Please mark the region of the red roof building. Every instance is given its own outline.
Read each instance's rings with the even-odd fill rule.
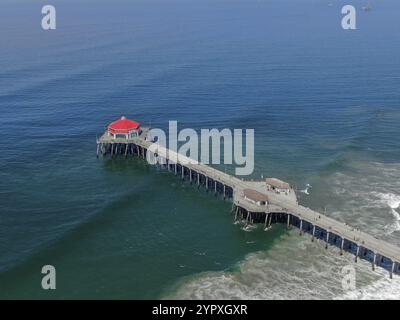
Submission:
[[[133,138],[139,136],[141,131],[140,127],[140,123],[137,122],[126,118],[126,117],[122,116],[120,119],[113,122],[108,126],[108,134],[113,137],[116,138]]]

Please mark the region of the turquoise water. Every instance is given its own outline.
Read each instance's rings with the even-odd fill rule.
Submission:
[[[380,238],[400,245],[400,139],[399,78],[400,70],[398,34],[400,5],[396,1],[376,2],[369,13],[358,11],[358,31],[343,31],[340,26],[342,1],[298,1],[130,1],[113,1],[54,2],[57,9],[57,31],[45,33],[40,27],[42,3],[30,1],[5,1],[0,12],[2,48],[0,56],[0,133],[0,264],[0,298],[325,298],[370,297],[381,288],[379,297],[399,296],[399,279],[389,282],[385,271],[371,272],[367,264],[357,264],[357,291],[343,292],[340,283],[340,268],[353,260],[349,256],[339,257],[333,249],[326,252],[321,245],[278,226],[267,232],[257,229],[247,233],[232,223],[231,205],[137,159],[97,159],[95,140],[107,124],[123,115],[153,126],[166,127],[169,120],[177,120],[181,127],[204,128],[254,128],[256,143],[255,173],[250,177],[276,176],[288,181],[302,190],[310,183],[309,195],[299,192],[300,202],[365,230]],[[57,271],[57,290],[48,292],[41,289],[41,266],[53,264]],[[356,8],[363,6],[363,1],[354,1]]]

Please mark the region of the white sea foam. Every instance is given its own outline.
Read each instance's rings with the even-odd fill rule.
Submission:
[[[290,236],[280,240],[274,248],[267,252],[261,252],[248,255],[239,265],[237,271],[210,272],[197,275],[186,281],[170,296],[165,298],[192,299],[332,299],[343,293],[340,280],[342,266],[352,263],[353,259],[349,256],[340,256],[338,250],[332,249],[325,251],[322,242],[311,242],[309,237],[298,238],[298,232],[292,232]],[[369,265],[359,263],[356,268],[369,270]]]
[[[335,172],[329,180],[331,192],[334,196],[335,203],[329,205],[329,212],[334,216],[373,234],[375,237],[382,237],[391,236],[393,232],[400,230],[400,217],[399,213],[400,199],[398,192],[400,189],[400,164],[365,163],[361,162],[357,162],[349,165],[354,173]],[[400,245],[400,238],[390,238]]]
[[[380,192],[374,194],[383,200],[390,208],[394,209],[394,210],[399,208],[400,204],[400,195],[398,195],[391,193],[378,193]]]
[[[239,265],[239,270],[230,272],[225,271],[201,273],[184,282],[175,292],[164,298],[189,299],[397,299],[400,295],[400,277],[396,276],[390,281],[388,272],[382,269],[372,271],[369,263],[362,261],[355,264],[351,255],[340,256],[338,250],[331,248],[326,252],[322,242],[311,243],[309,238],[302,237],[300,241],[295,231],[285,242],[279,243],[271,252],[262,252],[248,255]],[[356,290],[345,291],[342,286],[342,268],[349,265],[354,266],[356,273]],[[302,253],[291,259],[297,253]]]
[[[388,274],[383,274],[381,279],[378,280],[360,289],[349,291],[335,298],[342,300],[349,299],[356,300],[398,300],[400,297],[400,279],[397,275],[392,280],[386,275]]]
[[[254,231],[257,227],[257,225],[248,224],[248,225],[243,226],[242,229],[243,231],[250,232]]]
[[[398,231],[400,230],[400,215],[398,211],[397,210],[399,209],[400,205],[400,195],[397,195],[393,193],[385,193],[375,192],[374,194],[382,203],[390,208],[390,212],[393,217],[393,221],[385,226],[385,230],[386,229],[388,234],[392,234],[393,232]]]

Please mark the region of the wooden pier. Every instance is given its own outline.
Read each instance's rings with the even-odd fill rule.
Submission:
[[[116,138],[109,135],[107,131],[97,140],[97,156],[135,156],[146,158],[149,151],[165,169],[180,177],[220,195],[225,199],[231,199],[233,203],[232,210],[236,220],[242,220],[247,224],[262,223],[266,229],[274,223],[285,223],[289,229],[292,226],[299,228],[300,235],[307,233],[311,235],[311,240],[320,239],[326,243],[326,249],[330,245],[338,247],[341,253],[348,252],[354,255],[356,261],[362,259],[370,262],[373,270],[378,266],[388,270],[391,278],[395,274],[400,274],[400,248],[382,240],[377,239],[370,235],[344,223],[340,222],[313,210],[298,204],[295,192],[291,187],[287,192],[278,192],[270,188],[265,181],[243,180],[191,159],[174,151],[158,146],[156,154],[148,150],[153,143],[148,140],[148,129],[143,128],[139,136],[130,138]],[[267,203],[259,205],[265,201]]]

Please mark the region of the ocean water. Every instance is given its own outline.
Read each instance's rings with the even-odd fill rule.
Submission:
[[[374,273],[366,262],[353,263],[353,257],[339,254],[333,247],[325,250],[323,244],[277,225],[265,233],[260,226],[247,233],[234,223],[230,211],[231,205],[137,159],[96,159],[96,139],[108,123],[123,115],[153,126],[165,128],[170,120],[177,120],[181,128],[255,128],[256,169],[251,177],[277,176],[297,186],[301,203],[369,232],[379,238],[400,245],[400,81],[399,2],[394,0],[371,1],[372,11],[361,11],[364,1],[350,1],[357,9],[357,31],[344,31],[341,27],[341,7],[350,2],[315,0],[245,0],[88,1],[51,1],[57,10],[57,30],[46,32],[41,29],[41,8],[44,1],[4,0],[0,5],[0,113],[0,298],[49,299],[91,298],[132,299],[156,298],[301,299],[400,298],[400,279],[389,280],[388,272],[378,269]],[[41,290],[41,267],[48,264],[55,265],[57,272],[57,290]],[[353,265],[356,271],[356,290],[342,290],[342,267]]]

